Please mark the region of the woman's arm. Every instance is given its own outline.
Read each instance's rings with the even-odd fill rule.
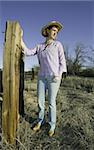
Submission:
[[[67,72],[66,61],[64,53],[63,45],[60,43],[59,46],[59,75],[61,76],[63,72]]]
[[[36,47],[32,49],[28,49],[23,40],[24,39],[21,39],[21,43],[22,51],[24,54],[28,56],[37,54],[38,46],[36,46]]]

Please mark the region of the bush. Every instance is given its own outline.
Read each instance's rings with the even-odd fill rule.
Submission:
[[[80,71],[78,75],[80,76],[89,77],[94,77],[94,68],[89,68],[81,70],[81,73]]]

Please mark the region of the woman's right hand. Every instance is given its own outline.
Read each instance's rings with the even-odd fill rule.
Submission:
[[[24,55],[25,53],[24,49],[21,44],[21,46],[20,46],[17,44],[15,45],[21,50]]]
[[[24,45],[23,39],[21,39],[21,49],[23,54],[25,54]]]

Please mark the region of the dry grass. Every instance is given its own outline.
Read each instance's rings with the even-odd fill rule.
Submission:
[[[10,145],[7,143],[3,143],[2,146],[3,150],[55,150],[94,150],[94,79],[83,78],[73,77],[67,77],[63,82],[58,93],[57,100],[57,123],[55,135],[51,138],[48,137],[47,133],[48,129],[48,125],[43,126],[39,132],[35,133],[31,128],[36,121],[37,116],[38,112],[37,102],[36,89],[36,80],[34,80],[31,84],[31,81],[25,81],[25,89],[24,93],[25,101],[25,111],[26,115],[25,118],[20,118],[19,125],[17,133],[17,145]],[[46,113],[45,111],[46,120],[47,122],[48,110],[48,103],[46,100]]]

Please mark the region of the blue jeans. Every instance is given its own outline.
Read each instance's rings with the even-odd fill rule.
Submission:
[[[56,125],[56,99],[57,93],[59,89],[61,79],[60,79],[55,82],[53,80],[53,76],[46,76],[48,77],[40,76],[42,77],[38,77],[37,90],[38,102],[39,110],[39,114],[38,121],[40,124],[43,123],[44,119],[45,103],[46,88],[47,90],[48,88],[48,99],[49,111],[48,116],[49,116],[48,120],[49,118],[49,123],[52,130],[54,130]]]

